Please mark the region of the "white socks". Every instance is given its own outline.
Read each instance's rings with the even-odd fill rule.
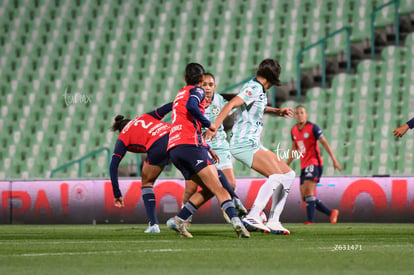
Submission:
[[[295,173],[293,170],[283,175],[282,174],[281,183],[272,195],[272,205],[269,217],[269,222],[279,222],[279,219],[282,212],[284,208],[288,195],[291,186],[295,178]]]
[[[266,181],[260,188],[254,203],[248,215],[249,216],[258,217],[263,209],[264,209],[270,198],[274,192],[274,191],[277,187],[281,185],[281,181],[283,176],[282,174],[274,174],[269,176],[269,177]]]

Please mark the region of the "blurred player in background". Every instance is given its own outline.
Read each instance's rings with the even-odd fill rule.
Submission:
[[[414,127],[414,118],[411,119],[401,126],[397,128],[393,131],[394,136],[398,137],[402,137],[408,130],[409,129],[413,129]]]
[[[341,171],[341,167],[321,130],[317,125],[312,123],[307,120],[308,115],[305,108],[301,104],[295,108],[294,118],[296,119],[297,123],[291,130],[292,144],[291,153],[287,162],[288,166],[293,161],[293,152],[300,152],[301,171],[300,180],[300,192],[303,200],[306,204],[307,216],[307,220],[304,224],[314,224],[315,222],[314,217],[315,209],[329,216],[330,222],[336,224],[339,211],[335,209],[332,210],[325,206],[315,195],[316,185],[320,180],[323,169],[323,162],[319,150],[318,141],[321,143],[331,158],[334,168]]]
[[[247,214],[247,211],[234,191],[236,187],[236,181],[233,168],[229,144],[227,141],[227,136],[225,131],[223,125],[220,125],[214,138],[205,142],[215,151],[218,156],[219,160],[216,164],[220,180],[222,184],[231,196],[239,213],[239,216],[243,216]],[[214,74],[209,73],[205,73],[201,86],[205,90],[206,100],[205,116],[211,121],[214,121],[221,109],[227,102],[221,95],[215,93],[216,86]],[[191,195],[196,192],[197,186],[194,182],[190,181],[186,183],[186,190],[183,199],[183,203],[186,203]],[[230,220],[224,212],[222,213],[229,224]],[[230,186],[226,186],[227,182]]]
[[[217,155],[207,145],[202,135],[202,127],[208,128],[214,131],[216,130],[209,120],[204,116],[205,106],[205,91],[199,86],[202,81],[204,74],[204,69],[199,63],[191,63],[186,66],[185,73],[185,80],[187,85],[178,92],[173,103],[172,118],[172,126],[169,137],[168,149],[170,157],[175,166],[181,171],[186,180],[192,180],[199,185],[202,189],[191,196],[189,200],[177,215],[167,221],[168,228],[175,230],[182,236],[190,238],[193,236],[186,229],[185,222],[203,203],[215,195],[221,207],[226,213],[231,220],[233,228],[239,237],[250,237],[249,233],[244,227],[238,215],[233,202],[229,194],[221,185],[218,176],[217,170],[213,163],[217,160]],[[214,160],[209,156],[209,152],[213,154]]]
[[[134,120],[126,119],[121,115],[117,116],[111,128],[114,132],[119,130],[120,133],[115,145],[114,151],[110,165],[110,173],[113,192],[115,198],[114,205],[119,208],[124,207],[124,201],[118,183],[118,168],[121,161],[127,151],[135,153],[147,153],[147,157],[146,161],[143,165],[141,173],[142,183],[142,196],[148,217],[150,218],[149,227],[143,232],[148,233],[160,233],[159,225],[156,213],[156,201],[153,186],[155,181],[169,161],[167,150],[168,140],[168,134],[171,128],[171,124],[161,121],[164,116],[172,110],[172,103],[169,103],[153,111],[137,117]]]
[[[266,91],[273,86],[280,84],[279,78],[281,70],[279,63],[273,59],[265,59],[260,63],[255,78],[246,83],[242,88],[238,95],[228,102],[222,109],[213,123],[212,131],[206,131],[206,137],[211,138],[215,133],[218,126],[222,124],[227,115],[234,109],[236,109],[234,113],[235,119],[230,142],[230,147],[232,155],[237,159],[250,167],[267,178],[266,182],[261,186],[252,208],[246,217],[242,220],[248,226],[258,230],[269,231],[276,234],[282,234],[289,235],[290,231],[283,227],[279,220],[280,215],[284,208],[290,187],[294,180],[295,176],[295,172],[282,160],[277,158],[276,154],[261,145],[260,138],[263,126],[263,113],[271,113],[283,117],[287,116],[291,117],[294,111],[289,108],[275,108],[267,106],[267,98]],[[263,223],[260,214],[272,196],[274,197],[270,216],[265,226]]]

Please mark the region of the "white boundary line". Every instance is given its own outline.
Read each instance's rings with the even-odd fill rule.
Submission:
[[[155,249],[133,250],[122,250],[102,251],[98,251],[76,252],[67,252],[45,253],[28,253],[12,255],[0,255],[0,257],[33,257],[64,256],[68,256],[91,255],[97,255],[110,254],[133,253],[173,253],[187,251],[191,251],[212,250],[207,248],[201,249],[175,249],[165,248],[163,249]]]

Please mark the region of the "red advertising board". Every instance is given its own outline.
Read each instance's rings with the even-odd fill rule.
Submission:
[[[81,181],[76,179],[68,181],[6,181],[0,182],[0,223],[29,224],[46,223],[142,223],[148,222],[141,196],[141,182],[137,180],[121,180],[119,184],[125,200],[125,208],[121,209],[113,207],[113,199],[111,181],[93,180]],[[317,197],[323,201],[328,207],[340,209],[339,222],[414,222],[414,178],[409,177],[399,178],[388,177],[384,178],[324,177],[317,188]],[[164,179],[156,182],[154,189],[157,201],[157,211],[160,222],[164,221],[177,213],[181,206],[181,199],[184,189],[184,180]],[[305,206],[300,197],[299,190],[299,181],[297,177],[290,192],[286,206],[281,218],[282,222],[303,222],[305,218]],[[244,203],[247,208],[251,207],[258,191],[264,179],[238,179],[236,192]],[[213,198],[199,209],[193,220],[195,222],[207,222],[211,223],[223,221],[217,200]],[[317,213],[316,222],[328,222],[327,217]],[[268,214],[270,202],[265,210]]]

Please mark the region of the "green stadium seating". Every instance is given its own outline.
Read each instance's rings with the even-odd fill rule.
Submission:
[[[159,1],[98,1],[3,1],[0,5],[2,20],[0,71],[0,126],[2,130],[0,154],[0,177],[7,178],[47,177],[54,168],[84,155],[100,147],[112,147],[118,134],[107,131],[116,114],[134,117],[173,99],[178,90],[184,85],[182,77],[185,65],[192,61],[199,62],[216,75],[217,86],[222,90],[252,75],[261,59],[271,56],[279,59],[283,67],[281,78],[284,83],[296,80],[296,55],[301,48],[344,26],[352,26],[352,41],[361,41],[370,37],[370,13],[374,7],[389,1],[384,0],[344,1],[313,1],[309,0],[249,1]],[[358,66],[356,75],[340,74],[334,78],[331,89],[314,88],[308,91],[305,104],[309,111],[309,119],[322,126],[326,135],[336,145],[346,164],[345,174],[392,173],[392,169],[384,168],[390,162],[374,159],[374,151],[379,150],[382,138],[388,138],[387,149],[393,151],[413,144],[400,141],[394,146],[390,134],[372,135],[370,129],[389,131],[412,116],[414,80],[414,35],[410,33],[405,40],[404,47],[387,47],[381,53],[382,61],[365,61]],[[270,147],[281,145],[290,147],[290,129],[294,121],[270,117],[265,117],[264,145]],[[103,176],[103,154],[85,163],[84,172],[87,177]],[[402,149],[391,162],[398,173],[412,173],[413,168],[403,162],[413,156]],[[312,69],[320,63],[321,49],[313,49],[303,56],[302,69]],[[340,34],[327,43],[327,55],[336,54],[345,51],[345,34]],[[393,6],[377,14],[377,27],[392,24]],[[89,96],[91,102],[65,103],[64,94]],[[400,14],[408,14],[414,10],[413,0],[400,0]],[[252,176],[257,174],[235,162],[236,174]],[[60,173],[60,177],[77,177],[77,166]],[[182,177],[173,167],[161,175]],[[125,165],[136,161],[136,156],[127,153]],[[352,139],[356,139],[359,150],[355,149]],[[296,106],[293,101],[282,106]],[[327,175],[333,175],[333,171],[327,169]],[[355,168],[353,162],[362,165]]]

